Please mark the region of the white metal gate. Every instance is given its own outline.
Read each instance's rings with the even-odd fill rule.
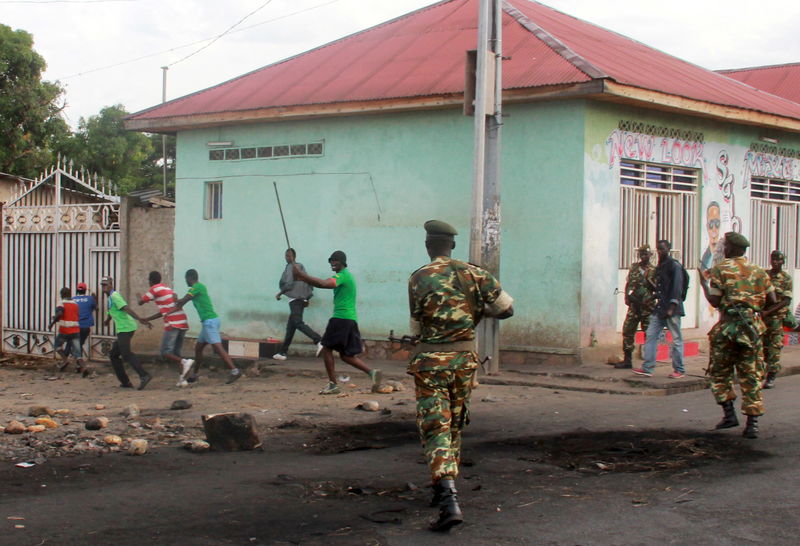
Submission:
[[[103,325],[106,311],[99,285],[100,277],[108,275],[118,279],[119,271],[120,224],[119,219],[120,199],[104,181],[77,171],[60,158],[58,164],[25,186],[3,210],[3,319],[2,342],[4,351],[27,354],[48,355],[53,353],[55,332],[47,327],[59,300],[59,292],[62,287],[71,287],[74,296],[77,283],[85,282],[98,300],[98,310],[88,343],[91,357],[107,356],[113,334],[112,328]]]

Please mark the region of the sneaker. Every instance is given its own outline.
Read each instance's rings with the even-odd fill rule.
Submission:
[[[382,374],[381,370],[377,369],[372,369],[368,374],[372,382],[372,386],[371,388],[372,392],[377,392],[378,388],[380,387],[382,378]]]
[[[340,387],[335,383],[329,382],[327,386],[318,393],[324,395],[329,395],[342,393]]]
[[[182,371],[181,369],[180,379],[182,380],[186,379],[194,364],[194,359],[182,359],[181,362]]]
[[[145,389],[148,384],[152,379],[152,376],[149,374],[146,375],[141,377],[140,380],[140,384],[137,390],[141,390]]]
[[[318,357],[319,357],[324,347],[323,346],[321,343],[322,342],[317,342],[316,347],[317,345],[315,356]]]
[[[226,384],[230,384],[236,381],[242,377],[242,373],[240,369],[236,368],[232,369],[234,370],[231,370],[228,378],[226,382]]]
[[[652,377],[652,373],[648,372],[641,368],[635,368],[631,370],[634,374],[646,377]]]
[[[59,372],[63,372],[68,366],[70,362],[69,360],[63,360],[57,364],[57,369]]]
[[[175,385],[179,388],[184,388],[189,386],[189,382],[186,379],[182,379]]]
[[[680,379],[685,377],[687,375],[684,373],[676,372],[672,372],[668,377],[672,379]]]
[[[282,353],[277,353],[271,357],[275,360],[283,361],[287,360],[287,358],[286,354]]]

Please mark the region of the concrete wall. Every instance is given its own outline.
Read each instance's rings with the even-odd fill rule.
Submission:
[[[454,257],[467,259],[471,202],[473,120],[452,109],[447,111],[369,116],[208,129],[178,134],[176,242],[175,269],[178,277],[190,266],[199,270],[201,280],[207,284],[227,336],[249,338],[282,337],[287,313],[286,303],[274,301],[286,246],[273,185],[277,182],[291,243],[311,275],[328,277],[327,258],[334,249],[345,250],[359,287],[358,307],[360,328],[367,339],[385,339],[390,329],[405,333],[408,322],[406,282],[410,273],[427,262],[422,224],[433,217],[449,221],[460,231]],[[506,113],[502,166],[504,219],[501,281],[518,302],[516,318],[502,325],[504,346],[574,348],[578,342],[578,317],[581,247],[583,101],[508,107]],[[233,141],[237,147],[325,141],[323,157],[227,161],[209,161],[208,141]],[[223,219],[204,220],[204,182],[223,181]],[[323,330],[331,311],[331,292],[318,290],[305,318],[316,329]],[[198,331],[197,314],[189,311],[194,333]]]
[[[121,248],[121,278],[118,283],[118,288],[132,308],[142,317],[151,315],[159,310],[153,302],[140,307],[137,302],[137,296],[149,290],[148,275],[150,271],[159,271],[162,275],[162,282],[174,288],[179,295],[185,293],[186,286],[182,275],[177,286],[173,280],[175,208],[156,208],[136,206],[137,201],[125,198],[123,202],[123,236]],[[162,320],[153,321],[152,330],[140,325],[134,338],[134,350],[138,352],[158,354],[163,328]]]

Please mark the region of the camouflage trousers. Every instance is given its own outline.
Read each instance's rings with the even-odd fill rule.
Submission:
[[[452,370],[420,371],[414,374],[417,408],[417,424],[426,459],[430,468],[433,484],[445,477],[455,479],[458,474],[458,468],[460,461],[461,437],[462,430],[469,422],[468,409],[472,380],[476,369],[456,369]]]
[[[761,416],[764,412],[762,389],[763,362],[761,356],[762,348],[760,338],[756,342],[755,347],[748,347],[734,342],[722,335],[710,335],[710,359],[708,373],[711,383],[711,390],[718,404],[735,400],[736,396],[733,383],[735,373],[738,377],[742,396],[741,408],[744,415]]]
[[[763,335],[763,346],[765,373],[773,373],[777,374],[781,369],[780,358],[784,340],[783,321],[783,317],[774,315],[767,317],[764,321],[767,329]]]
[[[629,306],[627,312],[622,328],[623,340],[623,353],[633,352],[634,348],[634,338],[640,324],[642,330],[646,332],[649,325],[652,310],[642,309],[633,306]]]

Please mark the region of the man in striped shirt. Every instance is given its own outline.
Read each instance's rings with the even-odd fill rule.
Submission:
[[[160,352],[161,356],[170,361],[178,363],[182,368],[177,386],[182,387],[188,386],[187,376],[194,363],[193,359],[185,359],[180,356],[182,345],[188,326],[188,319],[184,311],[176,306],[177,297],[171,288],[162,283],[162,277],[158,271],[151,271],[149,277],[150,289],[145,294],[138,296],[139,306],[153,300],[159,308],[159,312],[143,320],[148,321],[163,317],[164,321],[164,330]]]

